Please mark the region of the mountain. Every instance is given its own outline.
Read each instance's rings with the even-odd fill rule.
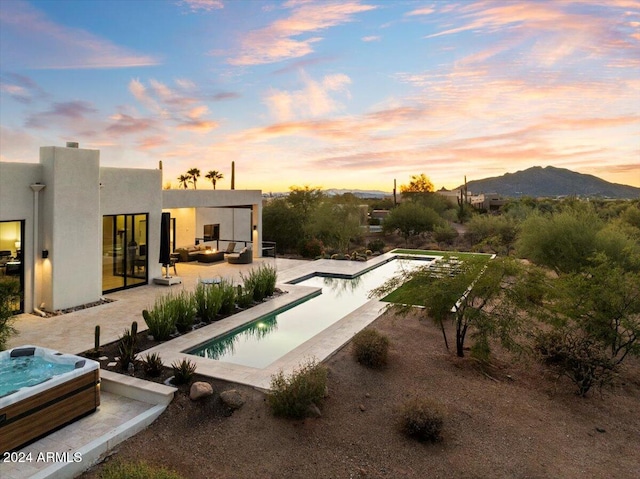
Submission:
[[[392,195],[392,193],[390,193],[378,190],[369,190],[347,189],[329,189],[324,191],[325,195],[332,196],[341,195],[346,193],[350,193],[357,197],[367,199],[379,198],[383,198]]]
[[[487,193],[497,193],[503,196],[514,197],[524,196],[541,197],[552,197],[569,195],[623,199],[640,198],[640,188],[608,182],[592,175],[582,174],[566,169],[549,166],[543,168],[536,166],[525,170],[480,180],[471,181],[467,183],[468,190],[474,194]]]

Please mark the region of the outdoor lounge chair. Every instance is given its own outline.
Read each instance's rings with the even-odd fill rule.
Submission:
[[[235,248],[236,242],[230,242],[227,247],[227,249],[225,252],[225,254],[229,254],[234,252]]]
[[[252,263],[253,259],[252,250],[247,248],[245,248],[238,253],[234,253],[226,254],[225,258],[229,264],[248,264]]]

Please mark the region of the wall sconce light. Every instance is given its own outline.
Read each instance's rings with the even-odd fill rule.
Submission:
[[[256,231],[257,231],[257,225],[253,225],[253,230]]]
[[[49,256],[49,251],[45,249],[46,250],[42,250],[42,259],[47,259]]]
[[[15,241],[14,245],[16,249],[16,250],[20,250],[21,248],[21,241]]]

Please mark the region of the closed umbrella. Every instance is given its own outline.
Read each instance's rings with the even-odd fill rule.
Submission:
[[[170,252],[170,244],[169,240],[170,234],[170,213],[167,212],[163,212],[161,218],[160,245],[159,261],[166,269],[166,278],[169,278]]]

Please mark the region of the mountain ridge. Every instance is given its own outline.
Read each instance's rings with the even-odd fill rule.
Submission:
[[[640,188],[615,183],[611,183],[593,175],[583,174],[564,168],[535,166],[527,169],[505,174],[501,176],[469,181],[467,185],[468,190],[474,194],[482,194],[495,193],[509,197],[531,196],[535,197],[578,196],[624,199],[640,198]]]

